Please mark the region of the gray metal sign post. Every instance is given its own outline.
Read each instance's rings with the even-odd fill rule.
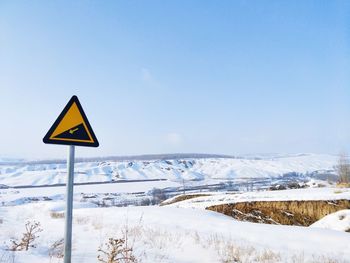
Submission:
[[[72,216],[73,208],[73,197],[74,175],[74,167],[75,151],[75,147],[74,145],[70,145],[68,150],[67,169],[67,174],[66,197],[66,201],[65,224],[64,247],[64,263],[71,263],[72,238],[72,220],[73,214]]]

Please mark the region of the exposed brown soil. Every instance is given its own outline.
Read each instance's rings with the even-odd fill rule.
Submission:
[[[349,188],[350,187],[350,183],[339,183],[338,182],[337,187],[342,188]]]
[[[194,194],[190,195],[189,193],[189,195],[183,194],[185,195],[180,195],[174,198],[172,201],[168,202],[166,201],[160,204],[160,206],[167,205],[182,201],[194,198],[205,196],[211,196],[208,194]]]
[[[225,214],[241,221],[246,221],[260,223],[274,224],[291,225],[308,226],[329,214],[344,209],[350,209],[350,200],[331,200],[327,201],[321,200],[311,201],[265,201],[243,202],[228,204],[216,205],[208,207],[206,209]]]

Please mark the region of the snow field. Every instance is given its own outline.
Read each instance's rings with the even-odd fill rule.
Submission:
[[[75,206],[74,213],[73,238],[73,262],[96,262],[97,252],[98,247],[104,244],[110,237],[121,238],[128,232],[128,244],[133,246],[135,256],[143,262],[167,262],[171,263],[200,262],[229,262],[235,257],[239,257],[243,262],[324,262],[329,259],[333,259],[337,262],[349,262],[350,254],[350,237],[348,233],[324,229],[287,226],[256,224],[236,221],[229,217],[214,212],[194,209],[186,209],[171,207],[151,207],[101,208]],[[26,252],[21,251],[15,252],[16,262],[20,263],[55,262],[63,261],[55,258],[50,261],[48,251],[53,242],[63,237],[64,221],[62,217],[52,216],[52,212],[61,213],[64,207],[63,202],[39,202],[17,206],[0,208],[0,234],[1,252],[6,253],[5,248],[11,238],[19,238],[24,229],[24,225],[27,220],[35,220],[41,223],[43,231],[37,241],[38,246]]]

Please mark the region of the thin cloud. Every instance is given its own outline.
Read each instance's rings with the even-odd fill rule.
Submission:
[[[171,132],[171,133],[166,134],[165,139],[167,143],[173,146],[178,146],[182,144],[183,142],[183,136],[180,134],[175,132]]]
[[[150,83],[154,82],[154,77],[152,75],[151,71],[147,68],[141,68],[141,77],[144,82]]]

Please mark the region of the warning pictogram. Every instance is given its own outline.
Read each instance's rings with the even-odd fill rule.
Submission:
[[[98,147],[99,145],[98,141],[81,106],[79,101],[77,97],[73,96],[57,119],[43,139],[44,143],[53,144],[75,145],[80,146],[85,146]]]

